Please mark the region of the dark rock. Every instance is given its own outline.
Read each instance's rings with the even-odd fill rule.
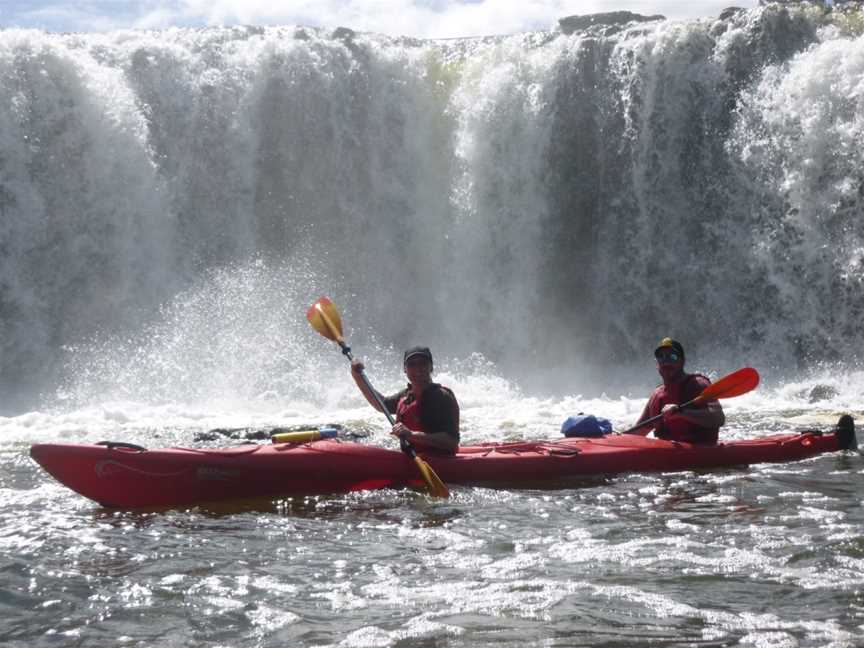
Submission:
[[[666,20],[665,16],[659,15],[646,16],[628,11],[616,11],[585,15],[575,15],[559,19],[559,23],[561,30],[564,34],[571,34],[577,31],[585,30],[592,27],[603,26],[619,26],[635,22],[648,22],[660,20]]]
[[[356,35],[355,31],[348,28],[342,27],[338,27],[333,31],[332,36],[333,39],[341,40],[347,43],[349,43],[353,41]]]
[[[813,403],[817,401],[826,400],[836,397],[839,393],[837,389],[829,385],[815,385],[810,391],[809,396],[809,402]]]
[[[740,7],[733,7],[735,6],[724,9],[720,14],[719,17],[720,20],[728,20],[739,13],[745,11],[745,9]]]
[[[194,440],[198,442],[214,441],[222,438],[229,439],[240,439],[244,433],[249,429],[247,428],[237,428],[229,429],[217,428],[204,432],[200,432],[195,435]]]

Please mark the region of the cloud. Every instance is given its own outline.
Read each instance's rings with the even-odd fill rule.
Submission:
[[[568,13],[563,7],[574,2],[529,0],[518,2],[511,0],[485,0],[474,2],[417,2],[410,0],[341,0],[295,1],[279,5],[268,0],[186,0],[184,10],[188,16],[197,16],[207,24],[300,24],[324,27],[346,26],[359,31],[375,31],[395,36],[404,35],[439,38],[472,35],[509,33],[549,27],[559,17]]]
[[[6,24],[64,31],[98,31],[121,28],[165,28],[174,26],[257,25],[301,25],[330,28],[341,26],[357,30],[426,38],[445,38],[476,35],[503,34],[550,28],[563,16],[625,10],[646,14],[662,14],[671,19],[690,19],[717,15],[731,0],[707,0],[696,3],[685,0],[287,0],[280,2],[268,0],[132,0],[121,2],[114,0],[91,0],[87,2],[63,3],[53,0],[30,0],[27,9],[16,10],[14,0],[11,7],[0,10],[0,18]],[[747,0],[736,4],[747,7],[755,6],[758,0]]]
[[[690,2],[683,0],[485,0],[295,0],[276,4],[270,0],[181,0],[182,12],[186,19],[199,20],[208,25],[245,24],[297,24],[322,27],[346,26],[359,31],[373,31],[395,36],[403,35],[432,38],[443,38],[476,35],[503,34],[550,28],[563,16],[621,10],[650,14],[661,14],[673,19],[689,19],[704,16],[716,16],[729,4],[729,0]],[[754,6],[757,0],[749,0],[738,5]]]

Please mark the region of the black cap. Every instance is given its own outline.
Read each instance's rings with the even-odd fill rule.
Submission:
[[[403,358],[403,364],[408,362],[407,361],[411,358],[420,356],[427,359],[430,363],[434,363],[430,349],[427,347],[415,346],[405,350]]]
[[[661,340],[654,352],[656,358],[657,353],[665,348],[669,348],[677,352],[683,360],[685,355],[683,347],[680,342],[668,337]]]

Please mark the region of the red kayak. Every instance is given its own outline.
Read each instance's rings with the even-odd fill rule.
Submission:
[[[353,442],[323,440],[298,444],[249,445],[225,449],[174,448],[149,450],[121,443],[87,444],[38,444],[31,447],[31,456],[60,483],[104,506],[122,508],[176,506],[238,498],[328,494],[391,487],[417,487],[422,485],[415,462],[401,452]],[[591,439],[578,438],[462,446],[455,456],[423,455],[444,483],[495,487],[560,487],[586,476],[633,472],[668,472],[798,460],[855,446],[854,422],[845,415],[836,429],[827,433],[812,431],[702,446],[623,434]]]

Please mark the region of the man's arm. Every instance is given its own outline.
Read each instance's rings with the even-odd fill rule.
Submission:
[[[678,406],[668,405],[663,408],[664,420],[668,420],[674,417],[680,417],[697,426],[707,428],[718,428],[725,424],[725,415],[718,400],[706,402],[704,407],[695,408],[677,409]]]
[[[423,424],[427,428],[426,432],[412,431],[406,438],[420,449],[425,448],[454,452],[458,449],[460,437],[460,413],[458,403],[453,395],[448,390],[438,387],[438,391],[424,395],[424,399],[428,399],[423,406],[433,408],[433,410]]]
[[[677,406],[669,405],[663,407],[664,420],[668,421],[671,418],[680,417],[697,426],[705,428],[718,428],[725,424],[725,415],[718,400],[711,400],[697,406],[679,410]],[[711,383],[705,376],[697,375],[695,379],[701,394]]]
[[[454,452],[458,449],[459,441],[454,437],[449,434],[440,432],[436,433],[428,433],[412,431],[404,437],[419,450],[428,449],[434,449],[449,452]]]
[[[659,425],[660,421],[655,422],[632,431],[631,434],[646,436],[651,432]],[[637,425],[644,421],[652,416],[651,409],[653,399],[653,395],[646,404],[636,424]]]
[[[391,413],[395,413],[395,407],[391,408],[387,400],[393,400],[384,397],[378,392],[373,390],[361,376],[364,369],[364,365],[362,361],[355,359],[351,364],[351,374],[357,386],[369,404],[379,412],[384,412],[376,398],[376,394],[381,400],[387,406]]]

